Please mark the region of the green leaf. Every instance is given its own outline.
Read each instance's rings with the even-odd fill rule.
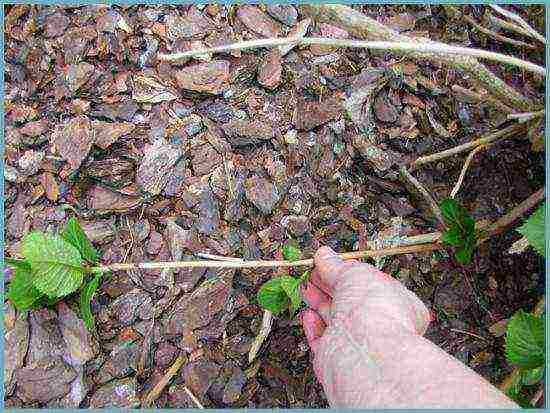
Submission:
[[[530,244],[540,255],[545,256],[545,202],[534,212],[518,230],[522,235],[526,237]]]
[[[257,295],[258,301],[261,307],[275,314],[279,314],[287,308],[289,303],[289,299],[282,286],[282,277],[275,277],[263,284]]]
[[[97,273],[91,281],[81,290],[80,297],[80,310],[81,316],[87,328],[91,332],[95,332],[95,327],[94,318],[91,309],[91,302],[93,295],[97,289],[103,273]]]
[[[543,365],[545,360],[544,323],[543,319],[534,315],[526,313],[520,310],[510,319],[507,329],[506,342],[506,356],[509,363],[516,365],[524,369],[538,368]]]
[[[521,372],[521,381],[523,385],[532,385],[536,384],[541,381],[544,377],[544,366],[542,366],[537,368],[531,369],[524,371]]]
[[[10,266],[14,269],[22,268],[22,269],[30,271],[30,264],[24,260],[20,259],[16,259],[8,257],[4,257],[4,262],[5,262],[4,266],[6,266],[6,264]]]
[[[307,283],[309,279],[310,275],[310,271],[306,271],[301,275],[300,280],[300,282],[303,283]]]
[[[457,226],[453,226],[444,231],[441,237],[441,242],[445,243],[452,246],[459,246],[463,244],[463,239],[462,241],[460,230]]]
[[[455,253],[455,257],[460,264],[465,265],[469,264],[472,260],[473,248],[471,245],[463,245],[463,246],[457,249]]]
[[[458,223],[461,219],[462,208],[457,201],[451,198],[447,198],[441,202],[440,207],[445,224],[449,226],[452,226]]]
[[[58,236],[50,235],[37,232],[32,232],[23,239],[21,247],[21,253],[30,265],[34,287],[51,298],[62,297],[67,295],[78,289],[82,283],[83,279],[84,269],[81,265],[82,259],[79,252],[75,247]]]
[[[289,242],[283,246],[282,250],[283,258],[287,261],[296,261],[300,259],[301,257],[301,252],[296,243],[292,242]]]
[[[32,285],[32,278],[30,266],[25,267],[25,265],[19,265],[15,269],[14,275],[9,284],[7,295],[7,297],[12,303],[17,310],[24,310],[34,308],[34,305],[44,296]]]
[[[294,278],[290,276],[286,275],[287,276],[281,276],[281,286],[284,291],[290,300],[290,312],[291,318],[299,308],[302,302],[299,287],[302,280]]]
[[[95,249],[78,222],[75,218],[71,217],[68,222],[64,230],[61,234],[62,238],[77,248],[83,258],[92,263],[97,263],[99,259],[99,255],[96,249]]]

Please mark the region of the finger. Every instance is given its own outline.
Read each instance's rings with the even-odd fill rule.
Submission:
[[[304,286],[302,288],[302,296],[310,308],[314,310],[321,316],[323,320],[326,325],[330,324],[330,319],[331,297],[329,296],[311,282],[309,282]]]
[[[304,331],[310,347],[314,354],[316,354],[318,350],[319,346],[319,341],[323,334],[326,326],[320,316],[315,311],[307,309],[303,311],[301,315],[301,319]]]
[[[331,248],[324,246],[317,251],[314,257],[314,262],[320,279],[332,292],[335,285],[339,280],[342,273],[359,264],[352,262],[344,262]]]
[[[330,296],[332,296],[332,289],[327,285],[325,283],[321,278],[319,274],[318,268],[314,268],[311,273],[309,280],[312,283],[320,289],[326,294]]]

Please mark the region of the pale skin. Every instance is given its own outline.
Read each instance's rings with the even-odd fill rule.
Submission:
[[[415,295],[394,279],[370,265],[354,261],[342,261],[329,247],[323,247],[315,254],[315,268],[302,293],[310,308],[301,313],[302,324],[309,344],[314,355],[314,370],[324,388],[331,407],[396,408],[518,408],[518,406],[482,377],[423,337],[431,319],[429,310]]]

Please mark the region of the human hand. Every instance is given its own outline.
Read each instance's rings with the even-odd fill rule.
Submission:
[[[371,265],[359,263],[355,260],[343,261],[329,247],[323,247],[315,254],[315,267],[307,284],[302,292],[303,298],[309,305],[310,309],[304,311],[301,316],[306,337],[314,354],[314,370],[322,384],[332,407],[363,407],[379,404],[375,401],[391,396],[381,394],[380,380],[387,382],[384,391],[391,392],[396,391],[396,383],[389,383],[392,379],[386,371],[381,371],[377,366],[376,350],[381,338],[390,336],[394,338],[412,335],[423,335],[430,321],[429,312],[420,300],[400,283]]]
[[[372,266],[354,261],[342,261],[330,248],[322,247],[315,256],[315,268],[302,292],[303,299],[311,306],[300,315],[307,339],[314,355],[313,367],[332,407],[427,408],[517,408],[518,406],[482,377],[423,337],[431,318],[428,310],[417,297],[400,283]]]

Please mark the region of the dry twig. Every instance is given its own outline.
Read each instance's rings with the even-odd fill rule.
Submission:
[[[433,213],[436,218],[442,227],[445,228],[445,225],[441,211],[437,203],[430,194],[418,180],[409,172],[405,166],[400,168],[400,176],[406,180],[409,184],[413,186],[416,191],[425,199]]]
[[[153,388],[148,394],[142,402],[142,407],[148,408],[152,406],[155,401],[160,395],[164,389],[186,361],[187,361],[187,356],[180,354],[166,373],[162,378]]]
[[[410,164],[411,171],[422,165],[440,160],[457,154],[471,150],[481,145],[487,145],[501,139],[512,137],[520,132],[525,131],[525,125],[523,124],[517,123],[483,137],[441,152],[430,155],[424,156],[418,158]]]
[[[540,39],[536,37],[528,30],[523,27],[507,21],[502,19],[495,16],[490,13],[486,13],[486,17],[489,22],[500,28],[514,32],[515,32],[521,35],[530,37],[540,41]]]
[[[480,151],[487,148],[487,145],[480,145],[471,151],[466,159],[462,169],[459,177],[453,189],[450,194],[450,198],[454,198],[460,189],[466,174],[468,168],[474,156]]]
[[[510,44],[514,46],[526,48],[531,49],[536,49],[537,47],[533,45],[517,40],[506,37],[482,26],[476,22],[473,18],[466,14],[463,14],[462,17],[477,30],[494,39],[501,42]]]
[[[546,39],[536,31],[522,18],[516,14],[505,9],[497,5],[489,4],[490,7],[495,11],[504,16],[517,23],[522,27],[534,38],[540,41],[544,44],[546,44]]]

